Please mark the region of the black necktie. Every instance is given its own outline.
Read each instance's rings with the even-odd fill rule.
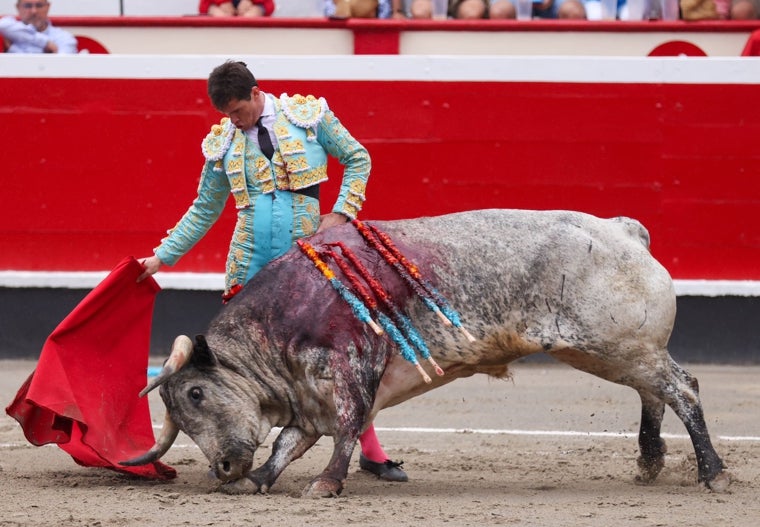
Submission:
[[[260,148],[264,154],[268,159],[271,159],[274,153],[274,147],[271,140],[269,133],[267,129],[262,122],[262,117],[260,117],[256,124],[258,128],[258,140]]]

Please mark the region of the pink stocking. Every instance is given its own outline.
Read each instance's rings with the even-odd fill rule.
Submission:
[[[374,425],[372,423],[359,438],[361,450],[365,457],[371,461],[378,463],[384,463],[388,458],[381,445],[375,433]]]

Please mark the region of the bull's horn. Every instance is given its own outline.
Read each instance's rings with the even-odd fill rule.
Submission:
[[[170,376],[180,369],[186,364],[193,352],[193,344],[189,337],[180,334],[174,341],[170,355],[159,374],[149,382],[147,386],[140,392],[139,396],[142,397],[165,382]]]
[[[180,430],[173,421],[168,412],[165,415],[163,427],[160,435],[151,449],[144,454],[129,460],[119,462],[120,465],[129,466],[135,466],[144,465],[158,460],[167,452],[174,442]]]

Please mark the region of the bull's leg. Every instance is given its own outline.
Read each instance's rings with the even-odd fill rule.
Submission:
[[[243,478],[221,485],[218,490],[230,494],[253,493],[267,493],[284,469],[293,461],[301,457],[318,440],[319,436],[307,435],[302,429],[294,427],[285,427],[279,434],[273,445],[272,453],[265,463],[258,468],[250,472]]]
[[[328,464],[321,474],[315,477],[303,491],[303,496],[315,498],[324,497],[336,497],[342,492],[347,474],[352,454],[358,439],[358,430],[349,437],[342,437],[336,436],[333,454]]]
[[[652,482],[662,467],[665,445],[660,436],[660,426],[665,403],[671,407],[684,424],[690,436],[696,453],[698,468],[698,480],[719,493],[727,488],[730,478],[723,470],[724,465],[711,443],[698,394],[697,380],[672,360],[665,350],[661,350],[656,358],[662,362],[662,366],[645,371],[630,368],[630,364],[609,364],[599,358],[575,349],[564,349],[551,354],[556,358],[578,369],[616,383],[632,387],[639,393],[642,401],[642,419],[639,438],[641,456],[638,463],[641,470],[640,481]]]
[[[386,345],[373,348],[365,347],[363,358],[352,346],[345,352],[335,352],[330,355],[330,371],[332,372],[334,405],[335,410],[334,419],[330,426],[334,440],[334,446],[331,458],[324,470],[312,480],[302,493],[304,497],[336,497],[342,492],[347,475],[352,454],[372,405],[385,359]],[[365,365],[357,371],[357,365]]]
[[[726,490],[730,481],[729,475],[722,470],[726,467],[712,445],[704,418],[703,411],[699,397],[698,380],[670,359],[672,375],[675,380],[669,388],[676,388],[672,390],[665,390],[665,400],[683,422],[691,438],[697,459],[698,471],[698,480],[713,490],[720,492]]]
[[[667,450],[666,444],[660,435],[665,406],[662,401],[646,393],[640,392],[642,404],[641,420],[638,441],[641,456],[637,460],[640,471],[637,481],[644,483],[650,483],[657,477],[664,465],[664,457]]]

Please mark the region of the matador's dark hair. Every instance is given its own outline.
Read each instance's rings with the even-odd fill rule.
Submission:
[[[244,62],[228,60],[214,69],[209,76],[208,81],[208,95],[214,107],[221,110],[227,106],[232,99],[243,100],[250,100],[252,88],[258,85],[255,77]]]

